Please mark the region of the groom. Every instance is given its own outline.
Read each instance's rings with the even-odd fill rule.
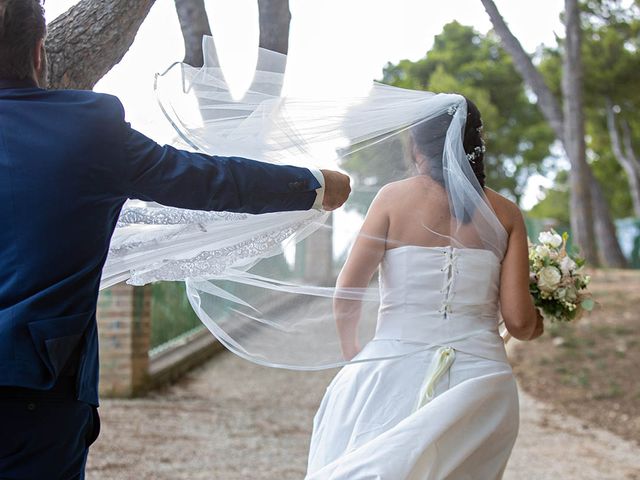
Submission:
[[[39,0],[0,0],[0,479],[83,479],[88,447],[98,435],[98,350],[96,324],[96,305],[101,272],[122,204],[130,197],[183,208],[258,213],[309,209],[319,201],[327,211],[343,205],[350,192],[348,177],[337,172],[271,165],[236,157],[218,157],[186,152],[156,144],[126,124],[122,105],[115,97],[84,91],[44,91],[46,66],[44,43],[46,28],[43,9]]]

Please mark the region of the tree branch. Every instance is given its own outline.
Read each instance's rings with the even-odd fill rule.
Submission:
[[[639,176],[640,174],[640,158],[636,154],[632,142],[632,134],[629,125],[627,121],[623,119],[621,123],[623,136],[623,142],[626,151],[626,155],[629,159],[636,166]]]
[[[147,15],[155,0],[83,0],[50,23],[46,45],[49,62],[49,78],[50,88],[90,89],[115,65],[121,61],[133,42],[137,32]]]
[[[562,110],[559,103],[547,85],[542,76],[533,63],[530,57],[526,52],[517,38],[513,35],[493,0],[481,0],[484,7],[489,16],[494,29],[502,41],[503,47],[510,55],[514,62],[514,66],[538,98],[538,104],[541,111],[554,131],[557,138],[564,139],[563,120]]]
[[[612,151],[621,165],[626,162],[626,157],[623,152],[617,128],[615,124],[615,116],[613,103],[610,98],[606,98],[605,100],[606,108],[605,106],[608,132],[611,142]]]
[[[623,122],[624,149],[621,142],[615,120],[614,108],[611,100],[607,97],[606,102],[606,109],[607,127],[611,143],[612,152],[614,156],[627,175],[635,215],[640,217],[640,166],[635,155],[631,141],[631,134],[628,125]]]

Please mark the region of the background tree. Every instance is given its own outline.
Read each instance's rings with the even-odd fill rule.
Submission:
[[[585,100],[587,152],[592,170],[602,185],[606,200],[614,218],[622,218],[634,215],[639,218],[640,188],[638,153],[638,145],[640,138],[640,123],[637,118],[640,107],[640,93],[635,87],[640,81],[640,35],[640,9],[637,5],[624,9],[619,1],[608,0],[599,2],[592,1],[583,5],[583,59],[585,67]],[[558,48],[547,48],[541,53],[540,70],[555,96],[561,98],[560,79],[562,75],[561,52]],[[556,193],[566,187],[566,175],[557,178],[552,196],[546,198],[531,212],[536,214],[551,210],[557,210],[559,205],[568,212],[569,208],[567,201],[558,203]]]
[[[584,129],[582,97],[581,33],[580,16],[577,0],[565,0],[566,45],[564,51],[563,80],[564,115],[559,103],[541,74],[518,40],[512,33],[492,0],[482,0],[496,32],[501,39],[503,45],[513,59],[517,70],[537,97],[540,109],[564,147],[571,164],[570,185],[571,224],[575,242],[581,246],[583,254],[592,265],[599,264],[595,240],[595,234],[598,238],[600,256],[606,265],[618,267],[626,266],[626,262],[617,242],[615,229],[601,187],[593,175],[586,161],[584,141]]]
[[[592,0],[582,4],[584,38],[583,49],[585,61],[585,104],[587,116],[588,147],[593,154],[592,167],[597,178],[606,186],[605,191],[615,190],[617,197],[626,192],[620,185],[628,184],[628,203],[636,217],[640,218],[640,162],[638,145],[640,138],[640,122],[637,115],[640,110],[640,91],[634,87],[640,80],[640,2],[625,7],[620,0]],[[617,171],[624,174],[613,175],[623,182],[609,183],[617,163]],[[610,202],[616,202],[614,210],[621,209],[615,197],[608,195]]]
[[[176,11],[180,25],[185,47],[185,56],[183,60],[184,63],[195,67],[202,67],[204,62],[202,46],[202,40],[204,36],[211,36],[212,33],[206,8],[203,0],[175,0]]]
[[[200,68],[203,64],[202,37],[206,35],[212,36],[211,29],[204,0],[175,0],[176,9],[185,43],[185,54],[184,63]],[[259,22],[259,47],[284,54],[288,54],[289,35],[291,16],[289,8],[289,0],[258,0]]]
[[[51,88],[90,89],[114,66],[121,61],[133,42],[137,32],[156,0],[82,0],[49,24],[46,48],[49,61],[49,79]]]
[[[543,160],[550,155],[549,148],[554,138],[554,134],[526,94],[523,81],[517,73],[510,58],[493,35],[482,35],[470,27],[453,22],[444,26],[443,31],[435,37],[433,46],[422,59],[415,61],[403,60],[396,64],[389,63],[384,70],[382,82],[405,88],[427,90],[437,92],[460,92],[474,101],[482,112],[487,153],[485,157],[488,186],[518,201],[524,192],[527,178],[535,172],[544,172]],[[406,177],[407,166],[402,159],[395,159],[386,152],[377,150],[389,145],[386,141],[380,148],[371,147],[346,158],[342,165],[354,178],[355,188],[351,204],[361,211],[365,211],[376,191],[386,183]],[[400,151],[399,147],[391,145],[392,151]]]
[[[589,167],[586,161],[585,125],[583,101],[583,70],[581,46],[582,32],[580,22],[580,14],[577,0],[565,0],[565,25],[566,35],[563,59],[563,71],[562,80],[564,127],[563,145],[571,166],[571,171],[569,176],[570,190],[570,204],[572,232],[577,243],[581,246],[585,258],[593,263],[597,262],[597,249],[594,233],[591,187]]]

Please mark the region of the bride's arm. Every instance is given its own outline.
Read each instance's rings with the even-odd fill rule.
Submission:
[[[509,239],[506,253],[502,263],[500,287],[500,310],[508,332],[514,337],[520,340],[531,340],[540,336],[543,332],[542,318],[534,305],[533,300],[529,292],[529,268],[527,235],[524,220],[520,211],[515,205],[511,204],[509,209],[511,224]]]
[[[362,301],[354,298],[354,294],[367,288],[385,253],[386,238],[389,224],[388,212],[385,207],[385,189],[383,189],[374,200],[368,212],[360,232],[344,265],[338,278],[334,300],[334,314],[339,335],[343,354],[346,360],[351,360],[360,350],[357,333],[362,307]]]

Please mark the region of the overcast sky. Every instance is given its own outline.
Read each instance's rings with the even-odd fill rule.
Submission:
[[[492,27],[479,0],[289,0],[292,15],[287,72],[287,84],[303,86],[308,89],[320,84],[326,89],[328,85],[344,90],[358,91],[367,87],[372,80],[381,78],[382,70],[386,63],[406,59],[417,60],[423,57],[444,25],[454,20],[485,33]],[[165,70],[170,64],[183,58],[184,48],[173,0],[157,0],[140,30],[132,47],[121,63],[99,82],[95,90],[114,94],[121,98],[126,108],[128,120],[137,128],[160,142],[170,141],[172,132],[157,106],[153,93],[154,74]],[[238,93],[248,86],[257,55],[258,33],[257,0],[205,0],[221,63],[231,86]],[[534,51],[540,44],[555,45],[555,34],[563,35],[559,16],[564,0],[539,0],[535,2],[499,0],[497,4],[514,33],[528,51]],[[73,5],[77,0],[47,1],[47,20],[50,21]],[[529,206],[536,201],[537,187],[533,184],[523,206]]]

